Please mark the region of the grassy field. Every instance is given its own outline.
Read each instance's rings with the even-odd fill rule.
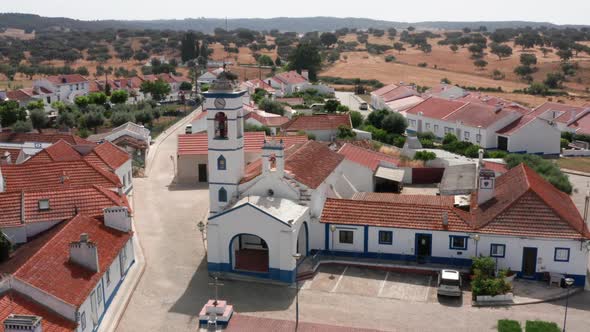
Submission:
[[[577,157],[575,158],[560,158],[556,161],[560,168],[583,172],[590,173],[590,157]]]

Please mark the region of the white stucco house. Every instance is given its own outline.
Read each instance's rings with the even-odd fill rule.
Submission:
[[[546,272],[560,273],[573,277],[578,286],[586,286],[590,240],[590,231],[569,197],[558,190],[526,166],[520,165],[496,178],[496,172],[487,169],[482,161],[477,168],[477,189],[463,199],[468,203],[455,206],[455,196],[405,195],[370,193],[379,190],[376,180],[382,176],[389,181],[403,181],[406,171],[397,167],[398,159],[359,147],[344,147],[337,152],[320,142],[311,141],[286,147],[279,137],[267,138],[261,148],[261,155],[248,164],[245,160],[247,144],[244,140],[242,91],[234,91],[229,81],[217,81],[205,95],[208,121],[207,142],[210,208],[207,226],[208,252],[208,268],[210,272],[238,274],[290,283],[296,279],[294,254],[300,253],[307,260],[314,253],[374,258],[444,264],[463,268],[471,265],[471,256],[488,255],[497,258],[499,268],[510,268],[524,278],[541,279]]]
[[[68,75],[61,75],[51,76],[38,80],[33,83],[33,88],[45,89],[52,92],[57,97],[57,101],[60,101],[73,103],[76,97],[86,95],[89,93],[90,83],[86,78],[78,74],[72,74]]]

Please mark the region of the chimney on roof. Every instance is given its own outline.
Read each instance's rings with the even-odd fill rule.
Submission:
[[[309,80],[309,71],[307,70],[302,70],[301,72],[301,76],[302,76],[307,80]]]
[[[442,224],[444,228],[447,228],[448,226],[448,212],[446,211],[444,211],[442,217]]]
[[[99,272],[98,250],[95,244],[89,240],[89,237],[87,233],[82,233],[80,236],[80,240],[70,243],[70,248],[69,252],[70,256],[70,262],[78,264],[91,270],[95,272]]]
[[[483,149],[479,149],[478,152],[479,159],[478,161],[478,165],[479,169],[483,168],[484,162],[483,164],[484,151]]]
[[[477,200],[478,206],[492,199],[495,195],[495,172],[492,170],[480,168],[479,172],[478,185]]]
[[[4,332],[24,332],[22,331],[30,332],[43,332],[42,323],[42,319],[40,316],[30,315],[24,315],[10,314],[4,321]]]
[[[2,156],[0,156],[0,165],[12,164],[11,156],[10,152],[7,151],[6,150]]]
[[[123,232],[128,232],[132,230],[132,225],[131,216],[127,207],[121,206],[115,206],[103,209],[104,219],[105,226],[122,231]]]
[[[282,177],[284,173],[284,145],[282,139],[279,141],[265,141],[262,148],[263,172],[268,173],[272,172],[276,174],[280,177]]]

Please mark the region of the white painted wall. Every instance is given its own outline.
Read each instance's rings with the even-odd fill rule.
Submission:
[[[559,130],[545,121],[540,119],[535,119],[508,137],[508,150],[514,152],[526,151],[528,153],[559,154],[561,150],[560,143],[561,134]]]
[[[11,285],[14,290],[30,298],[36,302],[46,307],[72,321],[76,321],[76,309],[71,305],[59,299],[54,296],[44,292],[37,288],[15,277],[12,278]]]
[[[125,163],[115,170],[115,174],[119,177],[120,180],[123,185],[123,189],[125,193],[129,193],[131,192],[133,188],[132,169],[132,161],[130,156],[129,158]]]
[[[372,170],[366,167],[352,161],[346,159],[342,161],[339,167],[342,172],[346,177],[353,185],[359,192],[371,192],[374,190],[373,177],[374,174]]]

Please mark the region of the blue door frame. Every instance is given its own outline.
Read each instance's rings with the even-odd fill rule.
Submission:
[[[538,248],[534,247],[523,247],[522,255],[521,276],[523,278],[531,279],[535,279],[536,275],[536,269],[538,254]],[[526,250],[530,250],[534,251],[534,260],[533,262],[534,266],[533,273],[530,275],[526,275],[525,272],[525,252]]]
[[[428,255],[424,256],[427,257],[427,258],[432,256],[432,234],[422,233],[415,233],[415,250],[414,248],[416,260],[418,260],[420,256],[419,257],[418,252],[419,242],[418,244],[419,238],[423,237],[427,238],[427,242],[428,240],[430,244],[428,249],[429,249]]]

